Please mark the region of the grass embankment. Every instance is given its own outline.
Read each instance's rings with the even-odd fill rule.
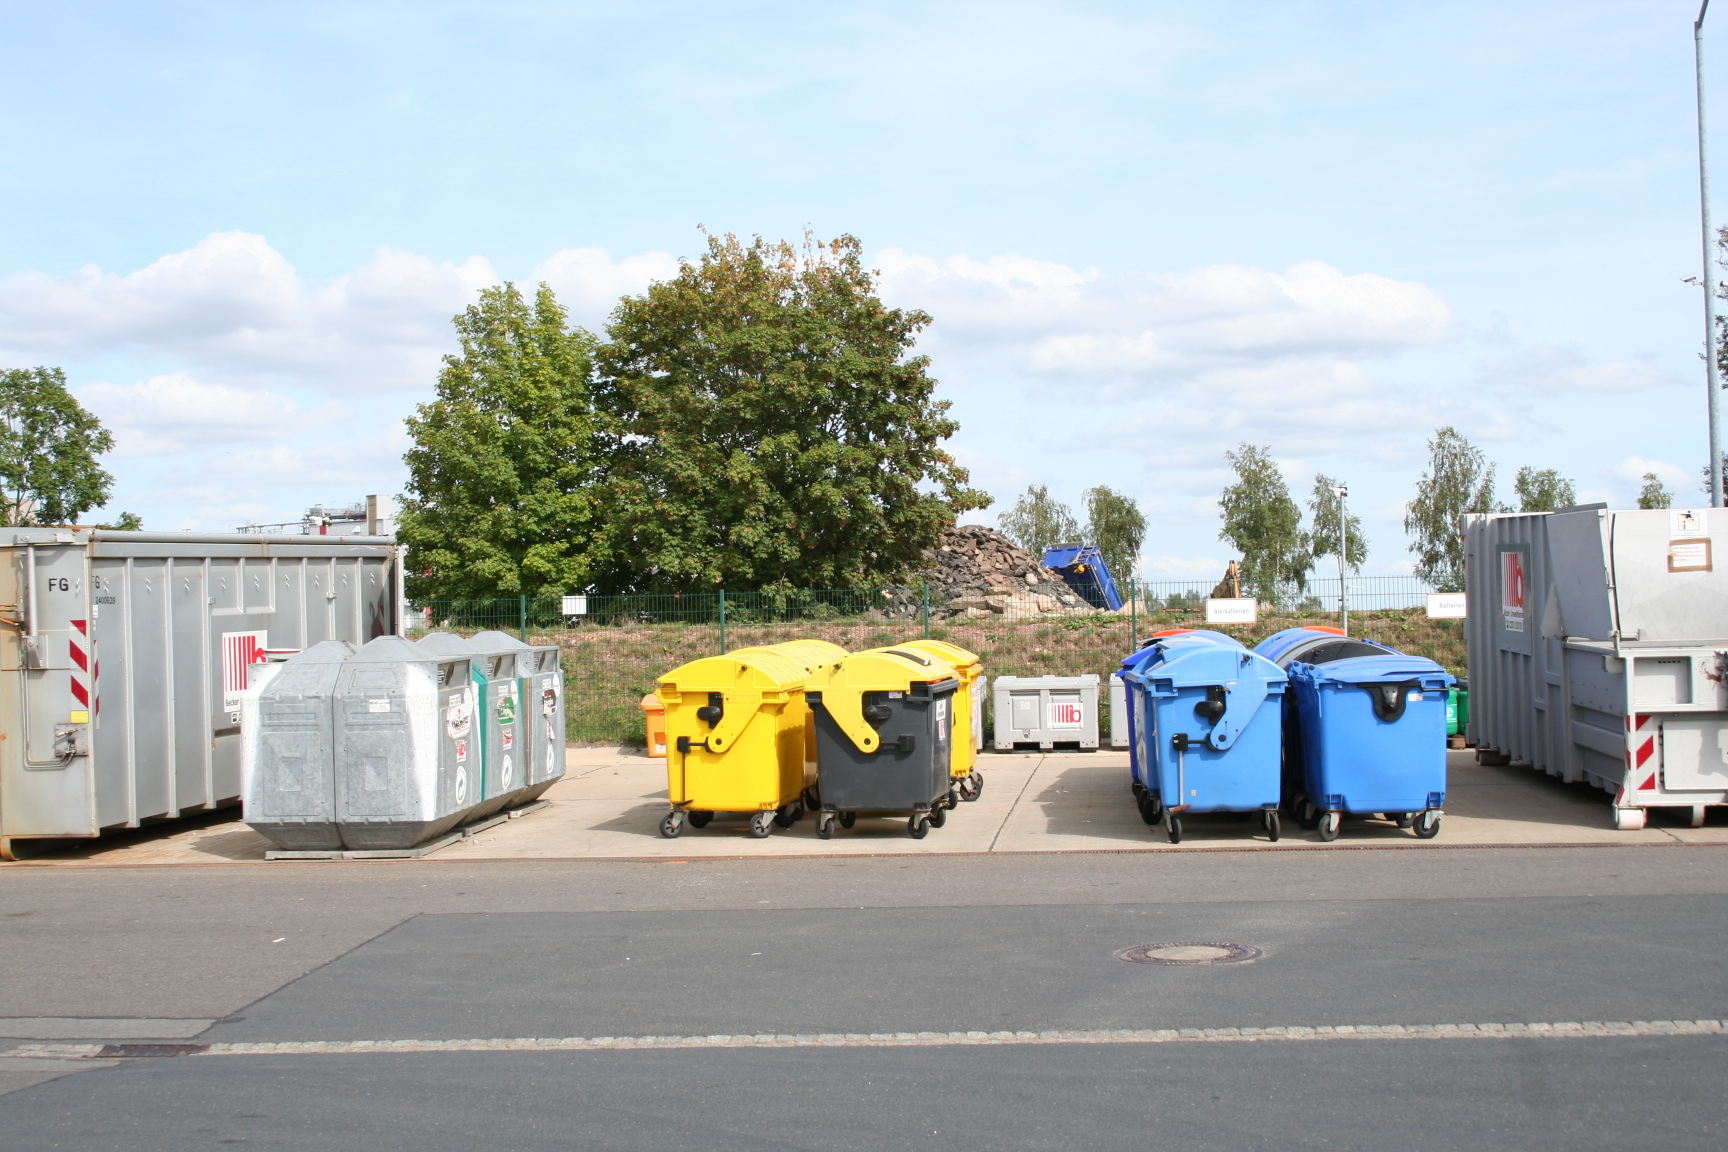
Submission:
[[[661,674],[686,662],[720,653],[719,629],[714,625],[645,624],[625,627],[581,627],[553,633],[535,632],[528,637],[533,644],[559,643],[564,649],[569,737],[574,740],[641,744],[644,723],[638,702]],[[932,622],[930,635],[978,653],[988,675],[1107,675],[1132,648],[1129,617],[1103,615],[1077,618]],[[1464,675],[1464,642],[1459,620],[1429,620],[1422,609],[1353,613],[1351,633],[1436,661],[1458,676]],[[852,651],[892,644],[923,635],[922,622],[862,618],[782,624],[733,624],[726,629],[727,650],[800,638],[824,639]],[[1280,629],[1310,624],[1336,625],[1336,616],[1279,614],[1265,617],[1256,625],[1219,627],[1250,647]],[[1135,620],[1141,638],[1165,628],[1202,627],[1194,615],[1162,614]]]

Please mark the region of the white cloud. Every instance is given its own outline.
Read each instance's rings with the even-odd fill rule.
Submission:
[[[1545,395],[1589,393],[1627,393],[1677,383],[1671,373],[1643,360],[1591,361],[1575,349],[1543,346],[1507,356],[1484,359],[1479,366],[1483,383],[1519,392],[1532,392]]]
[[[1696,474],[1662,460],[1648,460],[1636,455],[1628,457],[1613,469],[1614,475],[1635,487],[1641,487],[1645,473],[1655,473],[1665,486],[1672,490],[1696,484]]]
[[[332,419],[341,412],[339,406],[328,403],[309,415],[291,398],[267,390],[202,383],[185,373],[171,373],[130,385],[95,383],[77,388],[77,397],[116,435],[116,456],[122,458],[172,454],[222,441],[282,440],[314,422]]]
[[[668,252],[654,252],[626,257],[614,264],[605,250],[597,248],[576,248],[559,251],[534,268],[529,278],[530,283],[546,282],[569,310],[573,320],[597,332],[602,330],[607,318],[622,296],[641,293],[651,282],[676,277],[680,262]]]
[[[114,353],[145,353],[226,383],[271,381],[333,393],[431,388],[442,356],[456,346],[450,318],[471,303],[479,289],[500,282],[489,261],[476,255],[457,265],[383,247],[372,262],[327,282],[309,282],[259,234],[232,231],[211,234],[188,250],[163,256],[146,267],[123,275],[90,265],[64,276],[22,271],[0,280],[0,357],[81,360]],[[524,289],[543,280],[552,285],[578,322],[599,327],[621,294],[643,290],[650,280],[676,274],[677,259],[660,251],[612,261],[602,249],[578,248],[556,253],[534,269]]]
[[[145,268],[121,275],[90,265],[63,276],[21,271],[0,281],[0,349],[10,354],[78,359],[113,353],[144,352],[230,379],[275,378],[325,390],[382,390],[426,385],[435,373],[439,356],[452,342],[448,319],[470,301],[478,288],[497,280],[488,262],[476,256],[458,266],[384,248],[373,262],[325,284],[310,284],[260,235],[234,231],[211,234],[189,250],[163,256]]]
[[[1142,556],[1141,563],[1145,578],[1150,581],[1172,580],[1191,581],[1216,581],[1222,578],[1229,560],[1210,557],[1187,557],[1168,555]]]
[[[1208,368],[1264,362],[1295,356],[1382,353],[1440,341],[1447,335],[1451,312],[1443,300],[1425,285],[1364,273],[1349,276],[1319,261],[1302,262],[1282,274],[1238,265],[1215,266],[1184,273],[1110,275],[1017,256],[998,256],[982,262],[958,255],[942,261],[889,248],[872,262],[881,269],[883,295],[893,304],[925,308],[937,319],[933,331],[940,345],[987,345],[1010,352],[1034,374],[1153,380],[1186,376]]]

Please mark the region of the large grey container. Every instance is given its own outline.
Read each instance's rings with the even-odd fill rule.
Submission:
[[[1127,707],[1126,684],[1119,673],[1112,672],[1109,677],[1110,724],[1109,729],[1111,749],[1130,747],[1131,740]]]
[[[364,646],[342,665],[333,694],[335,728],[336,822],[344,848],[362,850],[409,848],[437,836],[471,816],[479,800],[477,758],[471,746],[464,746],[474,718],[474,689],[467,676],[469,659],[430,652],[400,637],[382,637]]]
[[[253,665],[252,689],[243,701],[241,732],[244,811],[247,822],[281,848],[296,850],[336,849],[342,846],[337,826],[334,691],[341,668],[355,648],[343,641],[323,641],[281,663]]]
[[[564,774],[564,696],[560,652],[557,646],[531,646],[502,631],[484,631],[470,641],[483,656],[484,679],[480,707],[488,729],[487,750],[489,772],[494,764],[500,788],[529,790],[530,798],[539,795]]]
[[[1728,513],[1706,509],[1614,511],[1595,505],[1549,513],[1472,516],[1465,527],[1471,704],[1468,733],[1486,762],[1526,763],[1570,782],[1585,781],[1612,794],[1616,827],[1641,828],[1650,807],[1686,808],[1697,825],[1709,807],[1728,800],[1728,570],[1715,570],[1713,553],[1728,541]]]
[[[1017,749],[1051,751],[1058,746],[1070,746],[1079,750],[1097,750],[1099,737],[1099,678],[1095,673],[1072,677],[1047,676],[1035,677],[997,676],[992,682],[994,725],[992,747],[999,752]]]
[[[0,856],[10,857],[14,841],[88,836],[239,802],[242,793],[240,715],[250,665],[265,658],[266,650],[302,650],[329,639],[357,644],[398,631],[403,619],[399,551],[388,538],[210,535],[45,528],[0,530],[0,617],[11,624],[0,636],[0,788]]]

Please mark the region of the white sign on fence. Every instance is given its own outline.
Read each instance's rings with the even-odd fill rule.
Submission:
[[[1253,598],[1208,598],[1206,602],[1206,623],[1234,623],[1251,624],[1257,622],[1257,600]]]
[[[582,595],[562,596],[562,614],[566,616],[587,615],[587,595]]]
[[[1467,617],[1465,592],[1455,593],[1430,593],[1426,595],[1427,606],[1426,611],[1429,618],[1462,619]]]

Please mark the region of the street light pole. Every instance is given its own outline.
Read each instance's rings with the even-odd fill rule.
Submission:
[[[1715,333],[1716,324],[1714,306],[1716,288],[1712,271],[1714,263],[1714,240],[1711,222],[1708,178],[1703,59],[1702,54],[1702,29],[1709,0],[1703,0],[1694,28],[1697,106],[1698,110],[1699,161],[1703,258],[1703,284],[1705,304],[1710,494],[1710,507],[1723,506],[1723,484],[1719,416],[1719,384]]]
[[[1348,635],[1348,618],[1346,556],[1348,541],[1348,522],[1346,508],[1347,486],[1336,486],[1332,489],[1338,499],[1339,525],[1338,556],[1339,560],[1341,629]]]

